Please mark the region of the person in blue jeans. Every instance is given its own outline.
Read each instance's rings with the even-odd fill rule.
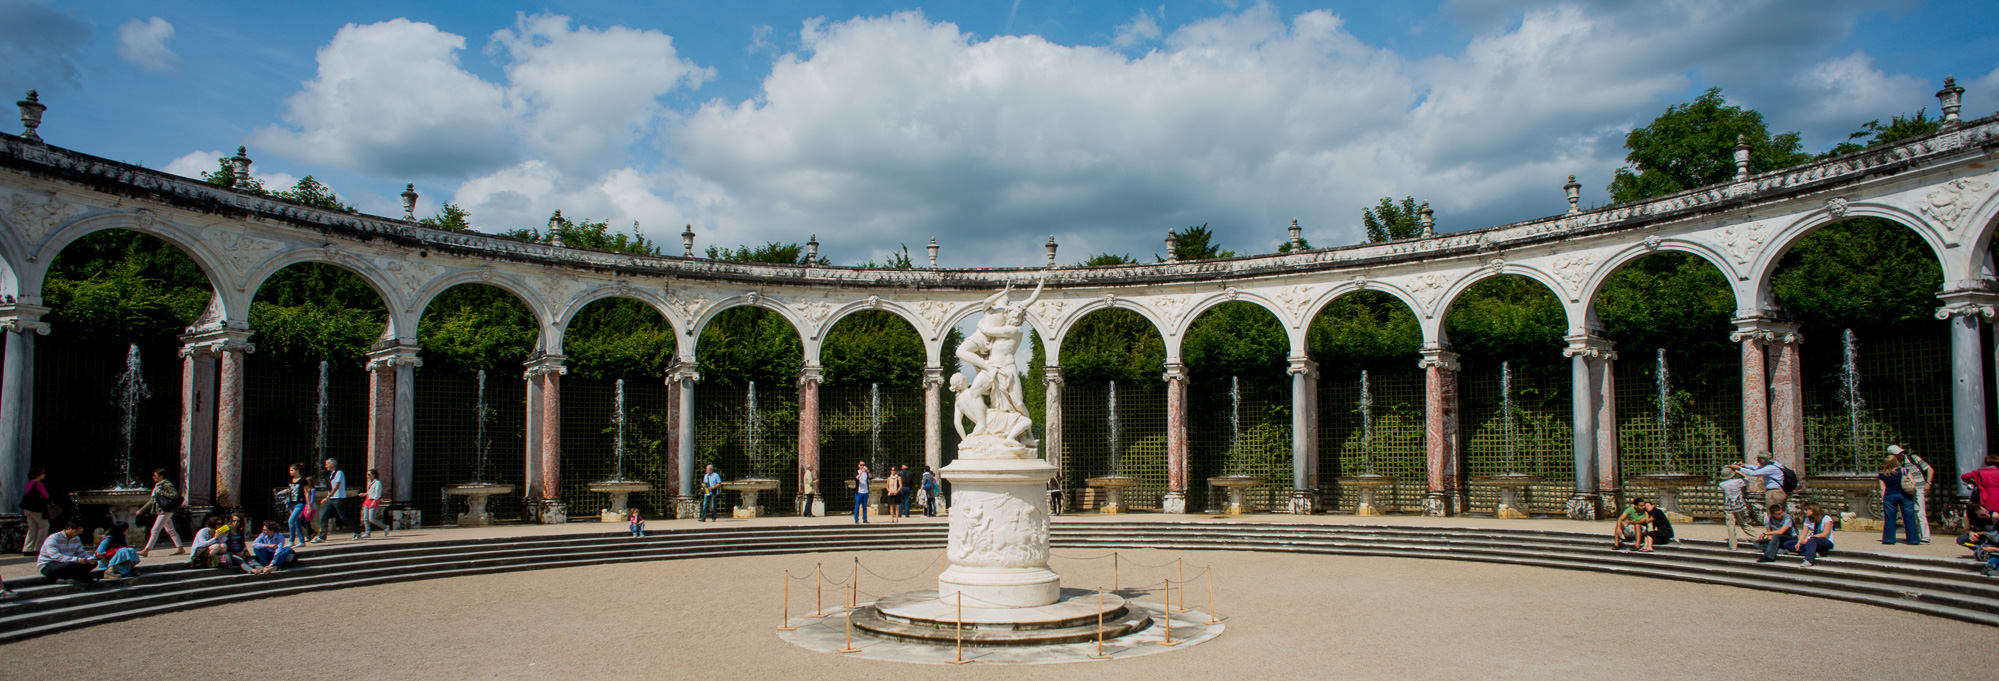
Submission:
[[[1785,547],[1796,543],[1796,534],[1793,520],[1786,512],[1783,504],[1775,503],[1769,505],[1766,517],[1766,528],[1756,541],[1764,554],[1757,559],[1758,563],[1774,562],[1777,556]]]
[[[1802,557],[1801,567],[1812,567],[1822,552],[1829,552],[1834,546],[1831,537],[1833,522],[1820,505],[1813,502],[1803,505],[1804,516],[1798,542],[1794,548]]]
[[[853,514],[855,524],[868,523],[869,485],[871,478],[867,463],[863,461],[858,464],[856,476],[855,504]]]
[[[304,517],[304,513],[310,500],[311,486],[307,473],[308,469],[304,463],[293,463],[290,468],[291,479],[286,490],[290,497],[288,509],[288,538],[292,546],[303,545],[305,541],[307,522]]]
[[[700,512],[696,521],[713,520],[715,500],[723,480],[712,464],[706,467],[706,471],[702,483],[702,499]]]
[[[250,546],[256,561],[263,566],[252,574],[266,574],[277,570],[293,562],[297,556],[287,544],[287,537],[278,533],[278,524],[274,521],[266,521],[263,526],[263,532],[253,539]]]
[[[1906,494],[1902,487],[1903,478],[1908,473],[1903,467],[1903,460],[1900,454],[1889,454],[1884,461],[1882,471],[1876,475],[1882,496],[1884,514],[1882,544],[1895,544],[1895,532],[1898,521],[1904,527],[1906,543],[1912,545],[1920,543],[1920,532],[1917,526],[1918,519],[1915,500]]]

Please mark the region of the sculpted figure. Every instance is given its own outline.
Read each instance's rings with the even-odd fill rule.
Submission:
[[[971,418],[973,422],[964,450],[981,451],[986,446],[972,441],[982,436],[998,439],[1002,449],[1020,449],[1038,444],[1030,434],[1032,423],[1028,417],[1023,391],[1015,374],[1017,353],[1024,338],[1026,309],[1039,299],[1045,280],[1024,300],[1016,304],[1008,301],[1011,285],[985,300],[985,313],[974,332],[955,351],[956,356],[976,370],[976,377],[960,389],[961,377],[953,377],[952,388],[960,393],[954,401],[954,415]],[[954,417],[954,423],[962,428],[962,418]]]

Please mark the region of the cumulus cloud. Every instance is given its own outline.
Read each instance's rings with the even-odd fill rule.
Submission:
[[[466,40],[428,24],[398,19],[370,25],[346,25],[318,55],[318,74],[286,102],[285,125],[262,128],[252,135],[252,143],[300,160],[392,176],[462,175],[503,166],[515,160],[509,129],[513,122],[503,89],[459,68],[458,56]]]
[[[1128,22],[1117,27],[1111,44],[1120,48],[1129,48],[1147,42],[1158,40],[1162,34],[1158,21],[1148,12],[1142,11]]]
[[[40,88],[45,95],[50,90],[76,82],[80,74],[79,63],[83,48],[89,37],[89,24],[72,11],[61,11],[48,7],[48,2],[32,0],[11,0],[0,3],[0,91],[15,97],[29,89]]]
[[[144,20],[134,17],[118,27],[116,53],[121,60],[151,71],[170,71],[178,68],[180,59],[167,44],[176,33],[172,25],[160,17],[155,16]]]
[[[171,161],[161,169],[165,172],[191,179],[201,179],[202,173],[213,173],[219,169],[218,159],[233,157],[235,152],[223,151],[193,151]],[[263,183],[267,190],[275,191],[289,189],[297,184],[299,177],[288,173],[268,172],[253,162],[250,175]]]
[[[520,128],[521,138],[531,151],[572,171],[595,169],[623,161],[623,151],[665,111],[658,98],[679,86],[694,87],[713,77],[713,72],[678,56],[671,37],[657,31],[615,27],[601,30],[571,27],[568,17],[547,15],[521,16],[514,27],[492,35],[493,48],[507,56],[507,97]]]

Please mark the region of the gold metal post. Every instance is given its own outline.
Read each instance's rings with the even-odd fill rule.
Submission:
[[[788,590],[790,578],[788,570],[784,572],[784,595],[783,618],[778,629],[784,631],[794,630],[795,628],[789,625],[788,604]]]
[[[857,607],[858,561],[857,555],[853,560],[853,571],[850,577],[850,597],[848,605],[848,609],[852,609]]]
[[[1207,567],[1207,575],[1209,602],[1210,624],[1217,624],[1221,623],[1216,612],[1214,602],[1214,597],[1212,565]]]
[[[956,594],[956,658],[949,664],[964,664],[969,662],[962,657],[963,645],[963,617],[962,608],[963,592],[959,590]]]
[[[852,645],[852,620],[855,610],[850,607],[846,613],[844,618],[845,624],[845,647],[836,651],[840,653],[851,653],[860,651]],[[854,583],[850,581],[850,594],[852,594],[856,591]],[[850,595],[850,599],[850,603],[854,601],[854,596]]]
[[[822,564],[815,562],[815,613],[809,617],[818,618],[822,618],[826,616],[823,610],[823,573]]]
[[[1097,596],[1097,639],[1096,654],[1089,656],[1093,659],[1110,659],[1110,656],[1104,655],[1103,650],[1104,633],[1103,626],[1103,601],[1104,591],[1100,586]]]
[[[1171,639],[1171,618],[1172,614],[1171,599],[1171,580],[1166,580],[1164,589],[1165,595],[1165,606],[1162,611],[1165,629],[1164,632],[1164,640],[1157,643],[1157,645],[1166,646],[1173,646],[1178,644]]]
[[[1184,559],[1180,558],[1176,558],[1177,579],[1181,582],[1181,599],[1182,606],[1174,612],[1188,612],[1186,595],[1184,591],[1186,582],[1184,578]]]
[[[1112,590],[1115,592],[1121,590],[1119,579],[1119,557],[1118,553],[1114,551],[1113,556],[1114,577]]]

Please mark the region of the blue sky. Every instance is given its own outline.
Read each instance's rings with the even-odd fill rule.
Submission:
[[[802,241],[815,233],[834,262],[850,265],[939,238],[945,265],[1035,265],[1052,233],[1067,263],[1104,251],[1150,259],[1166,229],[1207,222],[1236,251],[1269,252],[1295,217],[1316,246],[1359,241],[1359,212],[1380,197],[1412,195],[1433,203],[1442,229],[1476,228],[1559,213],[1566,174],[1576,173],[1595,204],[1621,160],[1623,133],[1711,86],[1823,150],[1866,121],[1928,107],[1945,74],[1967,87],[1966,118],[1999,109],[1999,20],[1990,2],[1734,1],[1543,3],[1467,0],[1395,3],[1111,2],[578,2],[526,5],[424,2],[238,3],[55,2],[0,0],[0,92],[38,88],[50,109],[41,133],[56,145],[188,174],[213,167],[213,157],[245,144],[267,182],[287,183],[310,173],[368,212],[396,215],[402,184],[416,182],[425,216],[446,200],[465,206],[483,231],[540,225],[552,210],[640,229],[671,246],[690,222],[704,245]]]

